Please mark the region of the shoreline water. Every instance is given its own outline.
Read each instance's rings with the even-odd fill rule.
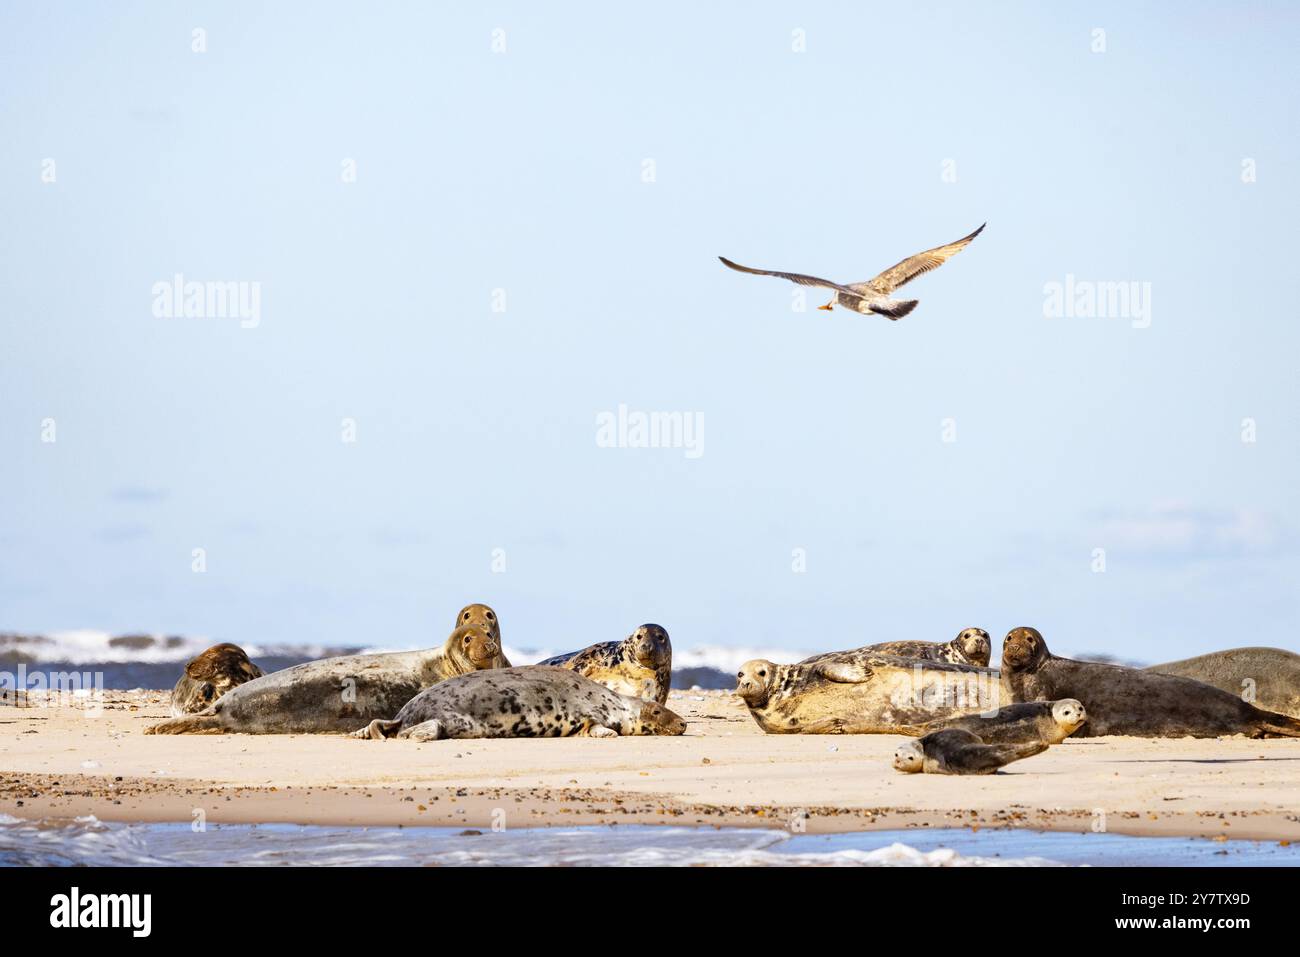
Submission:
[[[200,813],[210,824],[281,823],[347,827],[431,825],[488,828],[502,819],[510,829],[610,823],[806,829],[808,833],[1008,827],[1048,831],[1300,842],[1300,740],[1094,738],[1068,741],[993,776],[968,777],[897,774],[889,764],[900,737],[889,735],[763,735],[735,696],[719,692],[673,691],[668,705],[687,719],[687,735],[669,738],[361,742],[337,735],[246,735],[144,736],[145,727],[168,716],[166,691],[107,692],[96,715],[73,708],[0,708],[0,813],[28,819],[94,816],[105,822],[187,822]]]

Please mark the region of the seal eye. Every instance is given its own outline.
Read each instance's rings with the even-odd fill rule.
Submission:
[[[485,614],[488,620],[495,620],[494,612],[489,611]]]
[[[757,674],[761,677],[766,677],[766,673],[767,674],[765,669],[760,669]]]
[[[470,613],[466,612],[463,617],[463,621],[464,620],[468,621],[470,618]]]

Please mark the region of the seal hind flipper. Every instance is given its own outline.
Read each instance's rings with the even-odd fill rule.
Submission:
[[[351,738],[374,740],[382,740],[394,736],[402,723],[397,720],[373,719],[367,726],[349,734]]]
[[[416,741],[433,741],[445,737],[443,723],[437,719],[432,719],[416,725],[402,732],[401,736]]]
[[[225,733],[221,720],[216,713],[199,713],[173,719],[145,728],[144,734],[186,734],[209,733]]]

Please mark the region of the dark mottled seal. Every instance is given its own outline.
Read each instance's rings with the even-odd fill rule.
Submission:
[[[1256,737],[1300,737],[1300,719],[1256,708],[1238,696],[1189,678],[1107,664],[1060,658],[1051,654],[1038,630],[1022,626],[1009,632],[1004,641],[1001,663],[1002,684],[1007,697],[1014,702],[1077,698],[1087,707],[1088,719],[1076,736],[1124,735],[1150,737],[1206,737],[1240,734]]]
[[[972,732],[985,744],[1006,744],[1042,742],[1049,745],[1058,744],[1084,724],[1087,718],[1086,710],[1081,702],[1075,699],[1063,699],[1055,701],[1029,702],[1006,705],[989,714],[974,714],[931,722],[918,729],[918,735],[923,736],[937,731],[955,728]]]
[[[894,768],[905,773],[950,774],[992,774],[1008,763],[1046,751],[1049,745],[1041,741],[1027,743],[987,744],[970,731],[958,727],[930,733],[921,738],[908,741],[898,747],[893,760]]]
[[[469,673],[424,690],[399,710],[393,720],[375,720],[351,736],[378,739],[395,736],[420,740],[475,738],[646,735],[680,735],[686,724],[678,715],[656,702],[618,693],[569,669],[549,666],[530,666]]]
[[[495,612],[490,606],[480,603],[472,603],[461,609],[457,616],[454,628],[469,626],[478,626],[497,642],[498,648],[497,660],[494,667],[499,668],[507,668],[511,666],[504,653],[504,649],[501,643],[501,635],[499,619]]]
[[[147,728],[147,734],[224,733],[305,733],[348,732],[365,722],[393,714],[425,687],[477,669],[492,668],[498,653],[497,641],[475,626],[459,628],[437,649],[396,653],[353,655],[308,662],[249,681],[220,698],[206,710]]]
[[[1264,647],[1243,647],[1210,653],[1187,659],[1150,666],[1147,671],[1190,678],[1239,696],[1260,708],[1300,718],[1300,655],[1283,649]]]
[[[617,692],[656,701],[661,704],[666,703],[671,681],[672,647],[667,631],[657,624],[643,624],[624,640],[596,644],[579,651],[549,658],[537,664],[567,668],[598,682]]]
[[[995,710],[1001,702],[997,671],[957,664],[903,658],[864,652],[842,652],[808,664],[780,665],[760,659],[747,662],[739,672],[736,693],[743,699],[756,722],[766,733],[902,733],[900,729],[962,714]]]
[[[988,668],[991,657],[991,639],[987,632],[978,628],[966,628],[950,641],[941,643],[916,640],[904,640],[880,643],[862,647],[849,652],[832,652],[812,656],[803,660],[801,664],[812,663],[848,653],[869,652],[906,658],[954,663]]]
[[[262,670],[252,663],[241,647],[230,643],[220,643],[207,649],[186,663],[184,672],[174,687],[171,700],[171,714],[176,717],[204,710],[220,697],[231,689],[263,675]]]

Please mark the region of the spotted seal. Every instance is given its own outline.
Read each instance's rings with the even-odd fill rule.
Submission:
[[[220,643],[207,649],[187,662],[184,672],[174,687],[171,700],[171,714],[175,717],[204,710],[218,698],[233,688],[263,675],[262,670],[252,663],[243,649],[233,643]]]
[[[594,644],[582,650],[549,658],[537,664],[567,668],[598,682],[617,692],[656,701],[661,704],[666,703],[671,683],[672,647],[667,631],[657,624],[644,624],[622,641]]]
[[[677,714],[655,702],[618,693],[567,668],[536,665],[469,673],[428,688],[406,703],[391,720],[374,720],[351,736],[361,738],[401,737],[424,741],[452,738],[561,737],[577,735],[599,737],[626,735],[681,735],[686,724]]]
[[[1034,628],[1018,627],[1007,633],[1002,650],[1001,679],[1006,697],[1013,702],[1044,701],[1075,697],[1085,705],[1089,718],[1076,736],[1126,735],[1148,737],[1209,737],[1238,734],[1254,737],[1300,737],[1300,719],[1256,708],[1236,695],[1189,678],[1094,662],[1080,661],[1051,655],[1041,634]]]
[[[249,681],[227,693],[202,712],[163,722],[146,729],[147,734],[226,733],[308,733],[347,732],[368,721],[393,714],[425,687],[474,670],[492,668],[498,653],[497,641],[474,625],[456,629],[441,648],[397,653],[351,655],[308,662]]]
[[[479,627],[497,642],[498,646],[497,662],[493,667],[500,668],[512,667],[505,655],[501,639],[500,625],[498,616],[490,606],[480,603],[472,603],[461,609],[457,616],[454,628],[475,625]]]
[[[979,628],[965,628],[951,641],[942,643],[917,640],[904,640],[880,643],[866,646],[853,651],[892,655],[905,658],[945,662],[983,667],[988,667],[991,656],[991,639],[987,632]],[[806,664],[830,658],[846,652],[832,652],[810,656],[799,663]]]
[[[1260,708],[1300,718],[1300,655],[1283,649],[1266,647],[1242,647],[1202,655],[1187,659],[1149,666],[1146,671],[1192,678],[1238,696]]]
[[[986,744],[1005,744],[1042,742],[1049,745],[1058,744],[1084,724],[1087,719],[1086,709],[1077,699],[1062,699],[1055,701],[1029,702],[1006,705],[989,714],[973,714],[928,723],[918,730],[918,736],[953,728],[970,731]]]
[[[758,724],[766,733],[900,733],[900,729],[962,714],[997,709],[1001,692],[995,670],[943,662],[923,661],[861,651],[837,653],[809,664],[779,665],[759,658],[745,663],[738,674],[737,692]]]
[[[930,733],[918,739],[912,739],[900,745],[895,752],[893,764],[896,769],[905,773],[950,774],[992,774],[1008,763],[1040,753],[1048,749],[1048,744],[1042,741],[1026,743],[988,744],[971,731],[960,728],[951,728]]]

